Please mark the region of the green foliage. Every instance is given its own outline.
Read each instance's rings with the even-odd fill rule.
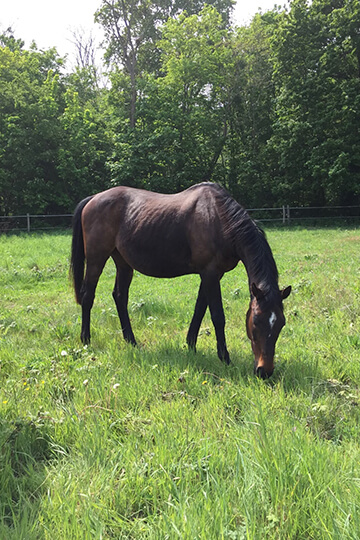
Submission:
[[[229,134],[225,154],[228,171],[228,186],[234,195],[247,207],[268,206],[276,200],[276,185],[272,183],[273,171],[270,165],[269,156],[268,142],[273,132],[273,105],[275,98],[275,87],[273,79],[273,68],[271,58],[270,39],[277,25],[278,13],[274,11],[262,16],[255,16],[250,26],[237,29],[237,33],[234,44],[234,51],[239,59],[233,74],[229,104]]]
[[[58,173],[63,178],[69,179],[66,196],[67,207],[71,207],[71,203],[84,197],[88,193],[94,193],[108,187],[105,166],[111,147],[111,131],[106,122],[108,116],[103,99],[101,95],[89,99],[85,98],[70,84],[64,95],[65,106],[64,111],[60,118],[60,124],[64,134],[63,144],[59,150],[58,159]]]
[[[58,60],[55,55],[49,51],[46,57],[42,58],[41,54],[18,50],[12,51],[6,47],[0,49],[0,119],[0,157],[1,161],[0,180],[0,204],[2,211],[22,210],[28,204],[35,204],[41,208],[43,196],[41,186],[39,192],[37,188],[41,178],[54,176],[54,171],[52,165],[54,148],[58,134],[58,129],[56,124],[57,108],[55,97],[59,87],[58,68]],[[43,72],[44,62],[48,68],[50,54],[54,70]]]
[[[276,147],[276,153],[279,158],[279,170],[289,196],[298,204],[322,204],[327,203],[350,204],[359,198],[360,170],[359,140],[356,126],[359,120],[360,104],[358,97],[360,93],[360,63],[358,25],[360,10],[359,3],[352,0],[330,1],[318,0],[309,4],[303,0],[294,0],[288,14],[281,14],[279,26],[273,37],[274,65],[274,77],[278,88],[276,104],[276,127],[271,144]]]
[[[62,61],[54,49],[43,52],[35,50],[25,51],[18,47],[11,49],[6,46],[0,49],[0,213],[40,213],[56,211],[72,211],[78,199],[107,186],[105,162],[109,152],[109,136],[105,121],[100,114],[100,96],[87,101],[85,91],[83,102],[78,95],[78,81],[82,74],[74,75],[68,79],[61,74]],[[83,86],[91,84],[87,80]]]
[[[114,78],[118,118],[122,118],[113,156],[110,163],[114,181],[165,191],[175,191],[200,180],[209,179],[222,182],[247,206],[280,205],[284,203],[298,205],[355,204],[359,199],[359,136],[356,128],[359,114],[359,51],[357,25],[358,4],[348,0],[336,4],[323,0],[310,4],[304,0],[292,2],[288,12],[277,9],[263,15],[256,15],[250,26],[238,29],[236,33],[224,27],[221,18],[212,7],[206,7],[202,12],[189,16],[185,13],[169,20],[162,27],[156,53],[162,68],[143,70],[137,89],[137,116],[129,133],[123,111],[131,92],[126,86],[123,73]]]
[[[360,46],[359,31],[360,9],[358,0],[293,0],[287,9],[278,7],[264,14],[258,13],[247,27],[232,28],[229,21],[233,0],[222,0],[206,4],[182,0],[159,2],[110,2],[103,0],[96,16],[105,31],[105,59],[109,72],[109,84],[101,89],[96,68],[88,65],[65,75],[62,70],[63,61],[54,50],[38,51],[34,43],[27,52],[23,43],[7,30],[0,39],[0,213],[46,213],[72,210],[80,198],[113,185],[124,184],[167,192],[177,191],[202,180],[221,182],[246,207],[293,205],[355,205],[360,203],[360,149],[358,126],[360,119]]]
[[[0,537],[8,539],[119,538],[220,538],[239,539],[358,538],[360,534],[359,433],[360,409],[359,324],[360,312],[359,235],[357,229],[271,230],[267,234],[279,267],[281,285],[293,284],[293,291],[285,305],[287,323],[278,341],[275,373],[269,382],[255,379],[252,372],[252,352],[245,330],[245,315],[249,298],[246,274],[241,266],[223,277],[222,286],[227,322],[226,331],[233,364],[227,368],[216,357],[214,332],[208,314],[201,328],[197,353],[188,352],[184,346],[198,287],[197,275],[170,280],[158,280],[135,274],[130,293],[130,313],[140,347],[134,348],[124,343],[111,293],[116,271],[109,262],[100,281],[93,312],[93,346],[80,346],[80,313],[68,280],[68,259],[71,238],[68,234],[0,236],[1,307],[0,318],[0,462],[2,485],[0,493]]]
[[[234,66],[234,60],[229,43],[231,39],[231,32],[225,29],[221,18],[214,8],[207,6],[197,15],[188,16],[184,14],[176,19],[171,19],[163,26],[162,39],[158,44],[162,61],[162,77],[155,77],[150,75],[142,80],[141,93],[138,98],[136,130],[126,131],[117,137],[115,160],[111,163],[115,182],[137,185],[164,191],[177,191],[198,181],[213,178],[220,180],[224,174],[218,162],[227,138],[229,78]]]

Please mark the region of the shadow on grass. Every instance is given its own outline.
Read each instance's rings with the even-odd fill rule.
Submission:
[[[245,335],[229,344],[229,350],[231,361],[230,367],[219,360],[216,350],[216,340],[212,329],[202,328],[199,337],[196,352],[189,350],[186,343],[187,324],[171,336],[166,334],[166,325],[162,330],[160,327],[161,335],[156,328],[153,335],[147,334],[139,323],[135,329],[138,344],[135,348],[124,342],[117,318],[116,319],[116,333],[107,332],[107,336],[99,334],[94,328],[94,339],[92,343],[95,352],[101,349],[108,349],[110,342],[113,342],[108,353],[114,359],[119,355],[128,355],[133,353],[137,360],[151,367],[156,364],[175,368],[180,374],[190,366],[199,372],[210,373],[217,377],[227,379],[236,384],[242,379],[244,381],[256,379],[253,369],[254,361],[250,343]],[[271,378],[262,382],[272,387],[281,381],[285,392],[311,393],[314,381],[323,380],[325,376],[319,364],[313,356],[309,359],[299,350],[296,358],[282,358],[281,343],[278,350],[279,359],[275,361],[275,369]]]
[[[198,371],[212,374],[216,377],[230,380],[236,384],[240,379],[247,380],[257,379],[253,370],[254,358],[249,346],[249,352],[245,344],[239,351],[230,349],[231,362],[229,366],[219,360],[216,353],[216,349],[212,350],[199,345],[196,352],[188,350],[185,344],[179,347],[171,343],[164,343],[155,351],[147,351],[142,355],[142,360],[151,364],[156,362],[165,365],[177,366],[180,373],[190,365]],[[324,379],[324,375],[317,362],[301,358],[290,361],[282,359],[275,363],[275,369],[273,375],[262,383],[273,387],[281,381],[285,393],[289,392],[311,393],[313,384]]]
[[[176,341],[164,339],[161,343],[154,344],[139,341],[136,347],[127,344],[121,348],[126,347],[127,354],[134,354],[136,360],[146,365],[150,368],[156,364],[174,370],[180,374],[190,367],[196,371],[213,375],[215,378],[219,378],[231,380],[235,383],[241,378],[246,379],[253,376],[253,357],[251,353],[240,355],[234,351],[230,350],[231,364],[227,365],[218,358],[216,350],[216,343],[207,344],[199,342],[196,352],[188,349],[186,343],[182,339],[182,335],[179,334]]]

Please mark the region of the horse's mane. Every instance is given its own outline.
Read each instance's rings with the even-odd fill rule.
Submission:
[[[264,231],[260,227],[249,215],[245,209],[236,201],[232,197],[221,185],[209,183],[216,192],[221,210],[220,214],[226,236],[231,239],[240,258],[245,264],[247,271],[251,278],[263,291],[265,295],[265,300],[272,300],[279,295],[278,280],[278,272],[275,261]]]

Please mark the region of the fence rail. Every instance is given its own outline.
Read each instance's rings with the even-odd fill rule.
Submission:
[[[315,225],[327,222],[329,223],[333,220],[338,221],[340,220],[356,222],[360,219],[360,206],[354,206],[300,207],[293,207],[286,204],[281,207],[275,208],[260,208],[248,209],[249,214],[255,219],[262,222],[280,222],[287,225],[304,222],[310,222]]]
[[[65,229],[71,227],[72,219],[72,214],[33,214],[27,213],[26,215],[4,216],[0,216],[0,233],[3,233],[17,231],[27,231],[27,232],[44,230]]]
[[[265,223],[281,223],[284,225],[289,225],[304,222],[315,225],[320,224],[344,221],[355,223],[360,222],[360,206],[343,206],[321,207],[292,207],[288,205],[284,205],[276,208],[257,208],[247,209],[252,218]],[[0,216],[0,233],[4,233],[18,231],[27,231],[25,232],[63,229],[71,228],[72,214],[55,214],[51,215],[45,214],[40,215],[27,213],[26,215],[4,216]]]

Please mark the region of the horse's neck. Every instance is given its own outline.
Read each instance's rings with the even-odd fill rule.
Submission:
[[[253,282],[259,288],[265,291],[278,290],[278,277],[276,265],[270,247],[265,239],[259,244],[251,244],[247,246],[242,246],[239,255],[245,267],[248,277],[249,289],[251,295],[251,287]]]

